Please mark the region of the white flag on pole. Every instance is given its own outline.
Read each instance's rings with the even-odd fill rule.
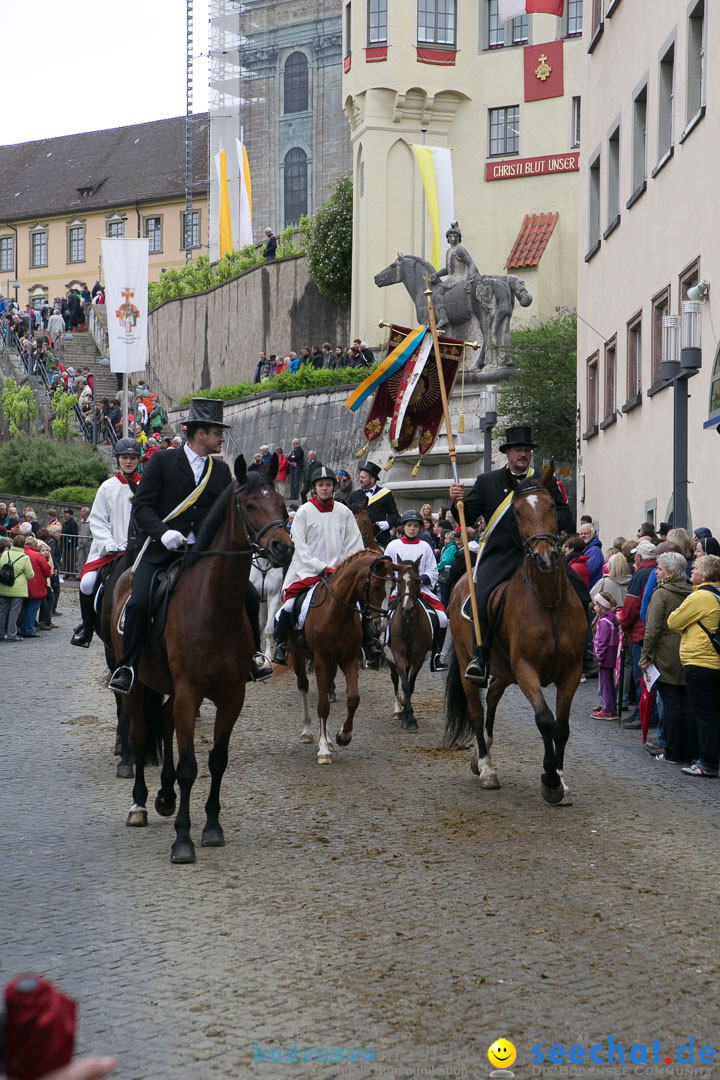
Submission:
[[[251,178],[247,151],[244,145],[244,129],[241,128],[241,138],[235,140],[238,160],[239,176],[239,248],[253,245],[252,204]]]
[[[135,373],[144,372],[147,359],[148,303],[148,270],[149,240],[145,238],[130,239],[120,238],[102,238],[102,256],[105,285],[107,324],[111,371],[123,373]]]

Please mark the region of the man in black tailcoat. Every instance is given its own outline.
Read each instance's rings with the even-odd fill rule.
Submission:
[[[349,506],[352,508],[366,497],[368,501],[367,510],[374,527],[376,540],[384,550],[392,538],[391,530],[400,524],[400,516],[391,490],[379,484],[380,467],[375,463],[368,460],[361,464],[359,471],[359,488],[351,494]]]
[[[218,497],[231,482],[232,476],[226,463],[212,456],[220,452],[228,424],[223,423],[221,400],[194,398],[191,402],[187,425],[187,443],[174,453],[157,453],[152,456],[144,471],[133,501],[132,524],[136,527],[138,547],[147,544],[134,574],[132,592],[125,611],[124,654],[109,683],[110,690],[126,694],[131,691],[143,647],[149,615],[150,591],[153,577],[157,570],[172,563],[179,548],[194,541],[202,523]],[[249,583],[245,605],[259,650],[259,595]],[[272,676],[272,665],[256,650],[252,663],[252,675],[256,680]],[[186,500],[191,504],[180,513],[164,521]]]
[[[499,469],[479,475],[466,498],[463,485],[454,483],[450,487],[450,499],[464,498],[465,520],[471,526],[481,515],[485,523],[485,531],[480,543],[476,584],[482,642],[482,652],[473,656],[465,672],[467,678],[481,686],[487,685],[490,659],[490,640],[487,607],[490,594],[497,585],[511,577],[523,559],[522,541],[511,505],[513,490],[511,479],[521,481],[534,473],[531,467],[532,452],[537,446],[532,440],[530,426],[519,426],[506,429],[506,441],[498,449],[507,456],[507,464]],[[556,506],[558,531],[572,529],[572,513],[554,477],[549,490]],[[569,578],[585,603],[590,604],[589,593],[577,575],[570,571]],[[451,511],[455,520],[459,520],[457,508],[454,504]]]

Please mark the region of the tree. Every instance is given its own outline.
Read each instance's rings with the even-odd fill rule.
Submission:
[[[26,385],[21,388],[13,377],[7,377],[0,400],[0,406],[3,416],[7,422],[9,433],[11,437],[17,436],[22,430],[22,425],[26,424],[29,435],[31,421],[37,417],[37,408],[35,398],[31,386]]]
[[[307,252],[311,279],[321,293],[340,305],[350,303],[352,270],[352,226],[353,194],[351,177],[347,175],[338,180],[328,203],[317,212],[307,246]]]
[[[78,394],[68,394],[61,390],[57,390],[53,396],[52,405],[56,417],[52,420],[52,433],[55,438],[67,441],[71,432],[70,426],[74,417],[74,409],[78,399]]]
[[[507,426],[526,424],[531,426],[535,440],[539,443],[538,456],[542,460],[553,458],[558,462],[574,464],[576,456],[576,319],[575,314],[552,320],[538,327],[515,331],[507,355],[516,369],[512,378],[501,386],[497,411]]]

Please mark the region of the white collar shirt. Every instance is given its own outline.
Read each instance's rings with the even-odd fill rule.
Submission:
[[[205,468],[207,460],[207,456],[201,456],[195,453],[186,441],[184,445],[184,451],[194,475],[196,485],[199,483]]]

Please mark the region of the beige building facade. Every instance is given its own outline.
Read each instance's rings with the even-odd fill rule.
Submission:
[[[720,532],[716,474],[720,445],[717,433],[720,422],[720,315],[715,290],[720,289],[720,219],[717,212],[717,165],[720,152],[720,89],[717,60],[720,43],[720,19],[707,0],[653,0],[651,19],[648,6],[623,0],[597,2],[583,41],[583,128],[578,290],[579,512],[592,514],[606,543],[618,534],[633,536],[641,521],[673,521],[674,384],[662,378],[663,318],[680,315],[689,290],[705,279],[712,284],[701,304],[702,367],[689,381],[687,498],[690,527],[705,526]]]
[[[149,237],[149,278],[156,281],[162,270],[185,265],[185,117],[0,147],[0,292],[36,307],[66,294],[69,287],[102,280],[101,237]],[[195,182],[191,213],[193,256],[208,251],[207,115],[196,117],[193,144]]]
[[[347,0],[343,3],[344,103],[352,134],[354,195],[352,334],[380,341],[379,319],[414,324],[415,310],[402,284],[377,289],[372,278],[403,253],[431,257],[432,233],[411,145],[422,144],[452,148],[455,212],[465,245],[482,274],[518,274],[534,297],[532,307],[515,309],[514,324],[548,320],[559,310],[575,307],[580,121],[580,78],[583,0],[568,0],[563,18],[535,14],[500,25],[495,0]]]

